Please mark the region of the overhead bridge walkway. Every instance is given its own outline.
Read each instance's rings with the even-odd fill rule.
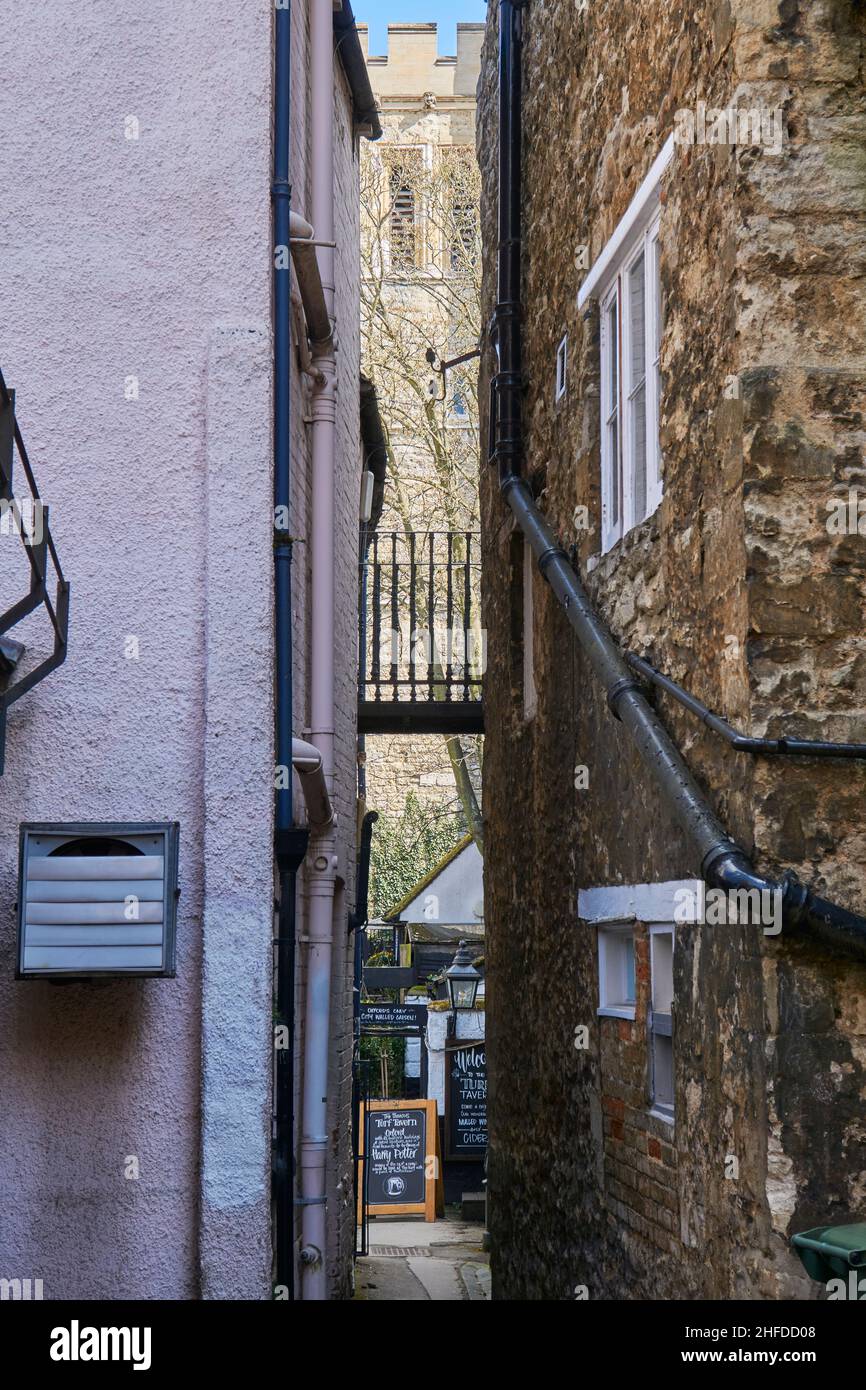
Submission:
[[[359,734],[407,733],[422,734],[483,733],[482,681],[486,657],[486,639],[480,623],[480,536],[473,531],[375,531],[368,534],[362,529],[359,570]]]

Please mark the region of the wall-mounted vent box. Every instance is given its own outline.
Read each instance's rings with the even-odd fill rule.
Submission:
[[[117,823],[27,823],[20,827],[17,978],[80,979],[135,976],[174,977],[179,828],[177,823]]]

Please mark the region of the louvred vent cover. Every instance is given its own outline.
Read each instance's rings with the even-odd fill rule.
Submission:
[[[178,823],[48,824],[22,825],[20,835],[18,978],[48,977],[175,976],[175,938],[178,844]]]

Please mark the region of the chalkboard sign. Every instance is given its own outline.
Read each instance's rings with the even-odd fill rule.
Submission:
[[[374,1030],[421,1030],[427,1025],[427,1004],[399,1003],[385,1003],[362,1003],[360,1016],[362,1032]]]
[[[435,1100],[373,1101],[362,1107],[362,1181],[358,1204],[365,1198],[369,1215],[408,1214],[424,1214],[427,1220],[435,1220],[438,1195],[436,1182],[440,1180],[438,1155],[438,1130]]]
[[[446,1158],[459,1160],[484,1159],[487,1143],[487,1085],[485,1044],[483,1039],[475,1042],[469,1042],[450,1048],[447,1053],[446,1098]]]

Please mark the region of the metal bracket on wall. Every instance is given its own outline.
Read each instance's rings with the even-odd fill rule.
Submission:
[[[481,351],[480,347],[447,360],[442,360],[433,348],[428,349],[425,355],[428,363],[436,374],[442,377],[442,389],[441,394],[435,394],[435,383],[431,383],[431,393],[437,401],[444,401],[446,397],[445,381],[448,370],[480,357]]]
[[[69,584],[64,578],[50,529],[48,508],[41,499],[27,452],[15,414],[15,396],[0,371],[0,532],[18,532],[30,566],[30,591],[0,614],[0,771],[1,776],[5,765],[6,713],[11,705],[65,661],[67,649],[69,602]],[[54,631],[53,649],[50,655],[17,679],[12,679],[25,650],[21,643],[3,637],[10,629],[40,606],[44,607]],[[24,498],[25,510],[14,492],[13,468],[16,450],[25,475],[29,495]],[[53,600],[48,591],[48,565],[49,559],[57,578]]]

